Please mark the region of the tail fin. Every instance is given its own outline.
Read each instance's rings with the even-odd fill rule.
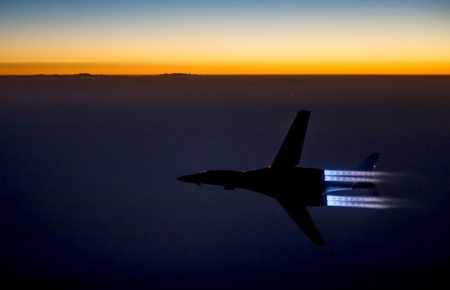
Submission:
[[[375,166],[375,165],[380,154],[381,153],[372,153],[362,161],[359,165],[354,168],[354,170],[363,171],[372,171]]]

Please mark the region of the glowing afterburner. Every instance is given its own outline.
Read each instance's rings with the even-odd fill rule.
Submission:
[[[349,207],[366,208],[380,209],[389,208],[389,206],[386,199],[380,197],[358,196],[345,196],[327,195],[326,200],[327,206]]]

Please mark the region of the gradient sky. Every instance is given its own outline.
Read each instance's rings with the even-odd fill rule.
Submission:
[[[450,2],[437,0],[425,1],[416,0],[380,1],[293,1],[289,0],[269,1],[203,1],[94,1],[38,1],[16,0],[12,1],[0,1],[0,74],[58,74],[83,72],[113,74],[156,74],[170,72],[180,72],[204,74],[306,74],[350,73],[391,74],[450,74]]]

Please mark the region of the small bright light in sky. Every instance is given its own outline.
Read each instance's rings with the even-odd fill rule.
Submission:
[[[39,1],[18,0],[0,2],[0,74],[71,73],[86,71],[93,73],[130,74],[154,74],[179,71],[203,74],[278,74],[379,73],[450,74],[450,5],[448,1],[431,0],[366,1],[343,0],[338,2],[326,0],[312,1],[281,0],[277,1],[228,1],[218,0],[176,1]]]

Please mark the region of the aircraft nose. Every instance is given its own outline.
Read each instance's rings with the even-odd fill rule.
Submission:
[[[184,182],[186,182],[186,176],[181,176],[177,178],[176,179],[176,180]]]
[[[175,179],[179,180],[177,181],[188,182],[194,182],[193,177],[193,175],[183,175],[185,176],[181,176]]]

